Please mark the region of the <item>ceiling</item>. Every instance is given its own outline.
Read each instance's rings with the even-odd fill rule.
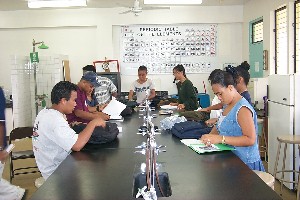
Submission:
[[[132,7],[133,5],[134,0],[87,0],[87,4],[88,4],[87,8],[104,8],[123,7]],[[27,1],[25,0],[0,0],[0,10],[3,11],[25,10],[30,10],[27,6]],[[242,5],[251,0],[203,0],[203,2],[200,6],[221,6],[238,5]],[[143,5],[143,0],[140,0],[140,5],[143,7],[148,7],[145,5]],[[147,5],[150,6],[154,6],[152,5]]]

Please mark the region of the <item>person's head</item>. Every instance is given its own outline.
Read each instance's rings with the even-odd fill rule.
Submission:
[[[235,69],[236,68],[230,67],[226,67],[224,71],[220,69],[215,69],[214,72],[213,70],[209,76],[209,80],[210,82],[214,93],[222,103],[227,104],[228,104],[232,101],[233,97],[237,92],[236,87],[235,89],[236,83],[235,78],[233,77],[237,76]]]
[[[176,80],[181,80],[182,78],[186,78],[185,69],[182,64],[179,64],[173,68],[173,74]]]
[[[147,79],[147,67],[143,66],[140,66],[138,69],[138,76],[140,81],[145,82]]]
[[[82,77],[80,81],[80,86],[79,86],[81,90],[82,90],[86,93],[91,92],[94,88],[99,86],[98,77],[98,76],[95,72],[87,71],[89,72],[85,72]]]
[[[77,86],[74,84],[68,81],[60,81],[54,86],[51,92],[51,100],[52,104],[59,105],[61,105],[62,110],[63,108],[63,113],[66,114],[72,113],[76,105],[77,91],[76,93]]]
[[[237,79],[237,84],[241,83],[240,82],[246,85],[247,86],[249,82],[250,78],[250,72],[249,74],[250,65],[246,62],[248,61],[245,61],[240,65],[236,67],[236,70],[238,77],[237,76],[238,81]]]
[[[95,66],[91,65],[86,65],[86,66],[81,69],[83,69],[83,73],[87,72],[88,71],[95,72],[96,74],[96,70]]]

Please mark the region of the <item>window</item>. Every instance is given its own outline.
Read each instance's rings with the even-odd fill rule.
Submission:
[[[252,43],[255,43],[263,41],[263,20],[260,20],[252,24]]]
[[[275,11],[275,31],[274,29],[275,35],[275,74],[287,74],[288,70],[288,60],[287,62],[288,56],[288,42],[287,35],[288,37],[287,30],[287,9],[285,5],[284,7],[280,8]]]
[[[295,57],[294,55],[295,60],[294,65],[295,63],[295,67],[294,71],[296,72],[300,72],[300,66],[299,68],[300,62],[300,2],[299,0],[295,2],[295,18],[294,22],[295,38],[295,46],[294,44],[295,50]]]

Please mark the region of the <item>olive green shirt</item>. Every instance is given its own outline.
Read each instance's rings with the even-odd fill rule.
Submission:
[[[196,110],[198,107],[199,106],[196,92],[195,91],[194,87],[191,81],[187,79],[184,82],[179,85],[178,86],[178,94],[179,98],[178,100],[179,104],[184,104],[186,112],[187,111],[189,111]]]

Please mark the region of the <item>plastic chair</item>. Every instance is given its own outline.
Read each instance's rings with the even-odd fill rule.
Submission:
[[[22,164],[22,167],[16,168],[14,166],[14,161],[28,159],[34,159],[35,157],[32,148],[31,143],[32,145],[31,141],[30,142],[30,149],[24,151],[21,147],[22,141],[28,140],[31,140],[32,132],[33,134],[33,127],[20,127],[12,130],[9,137],[9,144],[15,144],[15,148],[10,154],[9,165],[10,163],[10,182],[15,176],[15,175],[32,173],[36,173],[39,172],[39,171],[36,165],[34,166],[30,166],[24,167],[24,164]]]

